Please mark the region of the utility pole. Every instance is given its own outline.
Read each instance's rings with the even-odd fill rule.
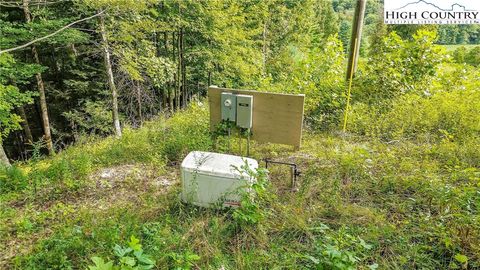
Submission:
[[[354,19],[352,29],[352,33],[350,43],[349,57],[348,61],[347,74],[347,81],[353,76],[357,69],[357,65],[360,47],[363,24],[367,0],[357,0],[355,11]]]
[[[366,0],[357,0],[357,6],[356,4],[354,19],[352,29],[352,33],[350,42],[350,46],[346,80],[348,83],[347,101],[344,113],[343,132],[345,133],[347,129],[348,112],[350,108],[351,91],[353,78],[357,68],[358,57],[360,49],[362,29],[363,27],[363,23],[366,6]]]

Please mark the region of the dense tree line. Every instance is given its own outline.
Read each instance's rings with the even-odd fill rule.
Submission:
[[[208,85],[213,84],[231,87],[257,87],[267,78],[279,79],[288,72],[288,67],[297,57],[308,54],[311,49],[321,46],[328,37],[337,33],[338,26],[331,1],[322,0],[295,1],[291,0],[205,1],[102,0],[64,1],[21,0],[1,2],[0,30],[2,34],[0,41],[0,50],[8,51],[0,54],[2,73],[1,77],[2,95],[8,96],[2,104],[2,144],[11,158],[26,159],[33,148],[43,148],[51,154],[76,140],[84,134],[115,134],[120,137],[123,125],[140,126],[143,122],[162,112],[169,113],[183,108],[190,100],[204,95]],[[81,21],[47,38],[44,37],[77,20]],[[41,39],[26,46],[21,46],[37,39]],[[18,50],[7,50],[19,46]]]
[[[344,108],[343,97],[345,55],[349,42],[354,5],[353,0],[249,0],[245,1],[121,0],[23,0],[0,2],[0,78],[1,96],[0,107],[1,157],[6,161],[6,155],[13,159],[29,159],[34,149],[52,154],[86,135],[122,135],[122,126],[140,127],[143,122],[162,113],[169,114],[183,108],[192,100],[204,96],[208,85],[249,88],[307,94],[307,120],[316,128],[328,128],[337,125],[339,112]],[[378,59],[385,45],[383,39],[391,32],[396,32],[400,38],[412,40],[418,29],[427,29],[439,33],[434,39],[437,43],[478,42],[479,27],[473,26],[383,26],[381,1],[369,1],[366,12],[364,37],[361,46],[361,57]],[[479,51],[465,52],[459,51],[456,55],[457,62],[473,62]],[[369,68],[381,68],[382,61]]]
[[[439,26],[438,33],[439,36],[438,41],[439,44],[480,44],[480,25],[476,24],[470,25],[445,25]]]

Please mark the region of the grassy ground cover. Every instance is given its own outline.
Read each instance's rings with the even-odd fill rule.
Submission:
[[[253,144],[252,156],[257,159],[269,158],[298,163],[302,171],[297,192],[289,191],[289,169],[278,166],[271,168],[265,198],[255,201],[253,210],[242,214],[260,217],[255,224],[242,223],[237,212],[196,208],[180,202],[179,162],[190,150],[212,150],[214,146],[208,127],[208,113],[205,105],[196,105],[166,120],[161,118],[135,130],[126,130],[122,138],[90,139],[71,147],[52,158],[34,160],[0,172],[0,241],[0,269],[84,269],[94,264],[91,258],[96,256],[107,262],[118,257],[116,245],[139,248],[154,261],[156,269],[443,269],[480,268],[480,227],[479,214],[480,154],[478,140],[415,140],[398,138],[385,140],[362,136],[306,132],[301,150],[293,153],[289,147],[265,144]],[[226,141],[219,139],[216,148],[224,152]]]

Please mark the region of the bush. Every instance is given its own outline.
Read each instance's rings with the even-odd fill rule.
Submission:
[[[213,144],[210,132],[208,113],[207,105],[206,107],[203,103],[197,104],[193,103],[186,111],[176,114],[171,118],[167,120],[163,141],[161,143],[162,152],[168,160],[174,161],[178,160],[192,150],[202,150],[206,151],[212,149]]]
[[[0,194],[9,192],[22,190],[27,187],[28,183],[28,178],[21,169],[15,166],[5,167],[0,165]]]
[[[391,99],[409,93],[421,93],[429,91],[433,77],[436,74],[439,64],[445,60],[445,49],[435,44],[436,38],[436,33],[424,30],[420,30],[414,35],[412,40],[404,40],[394,32],[390,33],[379,46],[378,51],[373,54],[368,60],[365,71],[357,76],[356,83],[359,87],[354,91],[353,100],[370,104],[376,104],[387,103],[383,106],[389,106]]]
[[[458,48],[453,52],[453,58],[456,63],[463,64],[465,63],[472,66],[476,67],[480,66],[480,46],[476,46],[471,49],[468,49],[464,46],[462,46]]]
[[[68,112],[64,112],[63,115],[69,122],[75,134],[99,134],[104,135],[111,134],[113,129],[111,124],[113,120],[112,119],[112,115],[108,107],[104,102],[98,101],[96,102],[87,100],[83,105],[80,111],[76,109],[72,110]]]
[[[472,137],[477,137],[480,131],[480,92],[473,90],[469,91],[437,92],[431,96],[425,97],[414,94],[406,95],[395,100],[390,108],[387,112],[383,113],[377,108],[363,104],[354,105],[351,120],[351,128],[358,133],[377,137],[387,140],[396,140],[404,138],[421,140],[426,141],[437,141],[441,139],[449,140],[462,141]]]
[[[470,65],[477,67],[479,67],[480,65],[480,46],[476,46],[476,47],[472,49],[466,54],[465,58],[465,62]]]
[[[345,101],[344,92],[345,80],[344,63],[345,57],[342,44],[337,36],[330,36],[326,41],[323,47],[310,50],[302,54],[298,58],[289,68],[289,72],[284,72],[280,78],[266,77],[260,84],[259,89],[264,89],[270,92],[276,92],[300,94],[305,94],[305,110],[306,118],[311,127],[319,130],[324,129],[329,129],[337,126],[344,107]]]
[[[453,53],[453,58],[456,63],[465,63],[465,60],[467,52],[467,48],[464,46],[460,46],[462,47],[458,47]]]
[[[255,179],[255,182],[248,185],[246,192],[242,192],[241,197],[240,206],[233,211],[233,218],[240,227],[245,227],[257,225],[260,222],[267,216],[266,209],[268,209],[267,204],[272,198],[272,194],[267,190],[268,184],[268,171],[265,169],[256,169],[255,171],[248,167],[248,163],[246,161],[244,165],[238,169],[246,179]]]

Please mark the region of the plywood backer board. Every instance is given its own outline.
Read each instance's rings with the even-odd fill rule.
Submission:
[[[210,126],[212,130],[221,122],[221,92],[228,92],[236,94],[253,95],[253,112],[252,139],[261,142],[268,142],[295,146],[296,148],[300,148],[303,123],[304,105],[305,95],[284,94],[254,91],[252,90],[242,90],[213,87],[209,87],[208,92],[210,115]]]

